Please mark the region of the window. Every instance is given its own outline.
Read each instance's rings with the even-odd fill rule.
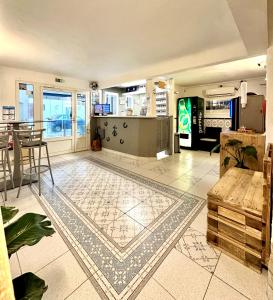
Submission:
[[[43,121],[45,121],[44,126],[46,128],[45,137],[49,138],[52,137],[67,137],[72,136],[72,93],[68,92],[64,92],[52,90],[43,90]]]
[[[34,89],[32,84],[20,83],[19,84],[19,121],[27,121],[32,122],[34,119],[34,102],[33,93]]]
[[[119,114],[118,113],[118,105],[119,97],[118,93],[109,92],[105,92],[105,102],[106,104],[110,104],[110,109],[111,113],[113,113],[115,115]]]

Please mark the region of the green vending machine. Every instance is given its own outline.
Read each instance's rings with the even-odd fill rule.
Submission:
[[[188,148],[198,150],[199,145],[200,135],[204,133],[204,99],[197,97],[186,97],[177,99],[177,131],[179,134],[180,148]]]

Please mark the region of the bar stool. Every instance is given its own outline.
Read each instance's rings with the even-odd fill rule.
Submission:
[[[36,174],[38,175],[39,195],[41,195],[41,184],[40,175],[45,172],[49,170],[53,186],[54,182],[49,156],[47,143],[42,140],[44,129],[38,129],[36,130],[14,130],[15,136],[20,149],[20,154],[21,176],[20,185],[18,190],[17,197],[18,198],[20,194],[21,187],[23,183],[23,176],[29,176],[30,182],[30,186],[32,183],[32,175]],[[29,164],[29,168],[25,170],[24,167],[23,154],[23,150],[28,150]],[[41,151],[42,147],[45,147],[46,151],[47,160],[48,164],[46,165],[41,165]],[[32,156],[34,155],[35,149],[38,149],[38,164],[32,165]],[[35,156],[34,159],[35,162]]]
[[[12,173],[10,160],[9,151],[9,131],[5,130],[0,130],[0,147],[1,157],[0,164],[1,168],[0,172],[3,172],[4,186],[4,196],[5,194],[4,200],[7,201],[7,171],[9,174],[12,186],[14,188],[13,176]]]
[[[34,130],[34,124],[20,124],[19,126],[19,130]],[[29,163],[29,156],[28,149],[25,149],[25,153],[26,152],[25,154],[23,150],[22,152],[22,156],[21,158],[23,162],[24,163]],[[31,151],[31,159],[32,159],[35,170],[36,172],[36,166],[35,157],[34,148],[32,148]]]

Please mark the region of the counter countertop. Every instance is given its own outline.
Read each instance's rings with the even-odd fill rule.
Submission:
[[[119,116],[111,115],[101,116],[95,115],[97,116],[90,116],[93,118],[129,118],[133,119],[131,118],[144,119],[155,119],[160,118],[171,117],[169,116],[158,116],[154,117],[140,116]]]

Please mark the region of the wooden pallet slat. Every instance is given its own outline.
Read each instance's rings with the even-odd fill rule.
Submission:
[[[234,168],[229,169],[208,193],[208,220],[207,241],[246,265],[251,268],[260,272],[263,265],[267,265],[270,253],[270,245],[271,229],[270,225],[271,195],[272,162],[271,157],[273,145],[269,144],[264,160],[264,172],[260,172],[251,170]]]

